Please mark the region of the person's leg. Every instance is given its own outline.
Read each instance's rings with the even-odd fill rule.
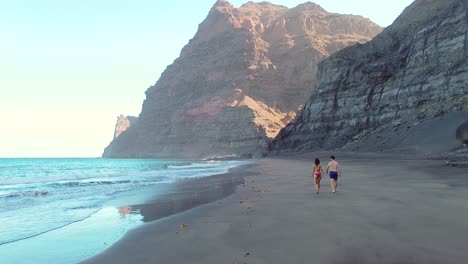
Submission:
[[[336,181],[332,178],[330,178],[331,191],[334,193],[336,192],[335,185]]]
[[[315,181],[315,186],[317,194],[318,194],[320,190],[320,186],[321,176],[316,176],[314,177]]]
[[[335,193],[336,191],[337,186],[338,174],[337,172],[331,171],[330,174],[330,180],[332,192]]]
[[[314,182],[316,191],[318,194],[318,177],[316,176],[314,176]]]
[[[322,176],[319,176],[318,179],[318,186],[317,184],[318,188],[317,192],[321,191],[320,190],[320,185]]]

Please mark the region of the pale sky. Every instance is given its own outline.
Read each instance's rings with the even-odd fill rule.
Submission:
[[[145,90],[156,82],[164,69],[178,57],[181,49],[193,37],[199,24],[203,21],[215,0],[168,1],[142,0],[125,1],[121,0],[83,0],[77,1],[65,0],[0,0],[0,110],[2,114],[0,133],[0,157],[98,157],[112,138],[117,114],[139,115]],[[361,15],[368,18],[382,26],[388,26],[414,0],[316,0],[315,2],[330,12]],[[273,3],[293,7],[306,1],[296,0],[272,0]],[[231,0],[232,5],[238,7],[247,1]]]

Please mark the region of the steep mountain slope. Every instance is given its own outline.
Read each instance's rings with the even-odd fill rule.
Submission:
[[[320,63],[315,91],[303,109],[292,123],[282,130],[269,147],[270,153],[290,153],[320,149],[338,149],[353,151],[364,148],[368,151],[379,151],[390,150],[416,152],[420,150],[416,145],[427,144],[423,151],[427,154],[431,153],[430,145],[438,140],[429,141],[424,139],[431,136],[432,132],[451,136],[451,140],[455,140],[455,127],[468,118],[463,99],[468,90],[468,12],[466,0],[417,0],[405,10],[395,22],[370,42],[343,49]],[[405,146],[402,140],[405,136],[405,130],[413,129],[419,133],[412,141],[413,147]],[[441,117],[453,112],[461,113],[448,116],[446,121],[437,121],[436,117]],[[431,120],[432,125],[424,129],[423,123]],[[395,142],[385,146],[385,142]],[[440,145],[436,151],[442,151]],[[368,141],[369,137],[376,139]]]
[[[342,48],[360,42],[366,42],[382,30],[379,26],[362,17],[328,13],[319,6],[309,2],[291,9],[266,2],[256,3],[250,2],[237,9],[226,1],[218,0],[194,37],[182,51],[180,57],[166,69],[157,83],[146,91],[146,98],[138,122],[114,140],[104,152],[104,157],[159,157],[163,156],[194,157],[233,154],[249,156],[265,148],[266,142],[295,117],[297,111],[311,93],[319,61]]]

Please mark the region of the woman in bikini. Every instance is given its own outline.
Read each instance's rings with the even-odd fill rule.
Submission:
[[[320,188],[320,184],[323,172],[322,165],[320,164],[320,160],[317,158],[315,161],[313,169],[314,182],[315,182],[316,193],[319,194]]]

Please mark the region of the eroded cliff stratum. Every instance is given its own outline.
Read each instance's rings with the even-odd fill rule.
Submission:
[[[315,91],[295,120],[282,130],[274,141],[269,145],[270,154],[303,152],[321,149],[334,149],[341,148],[346,151],[382,151],[391,150],[406,153],[421,152],[427,154],[435,152],[448,151],[461,145],[455,139],[455,128],[468,118],[467,108],[468,76],[468,9],[466,0],[417,0],[405,10],[398,19],[370,42],[341,50],[320,63]]]
[[[297,111],[310,95],[314,86],[318,62],[335,52],[347,46],[368,41],[383,29],[363,17],[329,13],[317,5],[309,2],[291,9],[266,2],[257,3],[249,2],[239,8],[234,7],[226,1],[218,0],[202,23],[193,39],[182,50],[179,58],[165,70],[158,82],[146,91],[146,98],[137,122],[113,140],[103,153],[104,157],[201,157],[231,154],[248,156],[262,151],[269,140],[277,135],[280,130],[295,117]]]

